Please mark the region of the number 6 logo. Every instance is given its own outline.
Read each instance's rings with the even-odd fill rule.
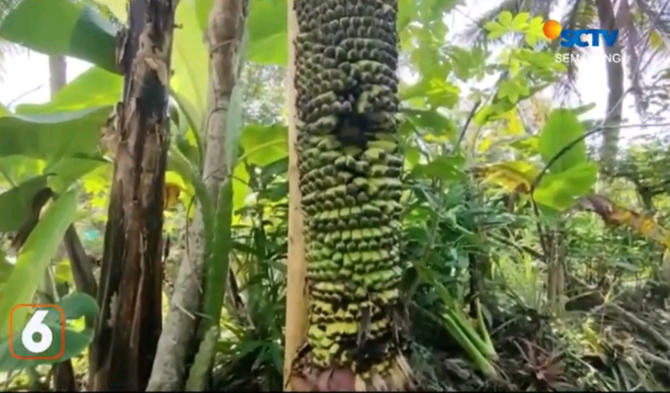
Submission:
[[[63,311],[58,305],[26,304],[15,306],[10,313],[9,342],[11,355],[18,359],[35,359],[48,360],[57,359],[62,356],[65,348],[65,316]],[[38,308],[30,318],[20,334],[20,342],[25,349],[19,352],[27,352],[31,356],[23,356],[15,352],[13,336],[13,316],[15,311],[21,307]],[[52,347],[54,340],[54,335],[52,329],[44,322],[50,310],[44,308],[52,308],[56,312],[60,313],[61,327],[61,331],[60,350],[57,354],[49,356],[34,356],[43,353]]]

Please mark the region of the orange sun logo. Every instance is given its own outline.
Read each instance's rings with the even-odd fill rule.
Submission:
[[[544,34],[548,39],[552,40],[558,37],[561,33],[562,29],[560,25],[557,21],[553,20],[549,20],[544,24],[543,29]]]

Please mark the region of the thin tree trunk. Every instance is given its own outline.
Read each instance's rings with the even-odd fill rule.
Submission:
[[[64,237],[63,247],[68,256],[74,280],[76,290],[94,297],[96,296],[97,286],[93,272],[93,265],[90,258],[83,247],[74,225],[70,225]],[[65,56],[49,56],[50,88],[51,98],[53,99],[60,90],[66,86],[67,82],[67,62]],[[56,391],[76,391],[76,380],[71,361],[59,363],[52,366],[54,378],[54,387]],[[93,320],[87,317],[85,325],[89,328],[93,328]],[[58,296],[63,296],[63,293],[59,293]]]
[[[112,184],[98,299],[101,311],[96,321],[94,342],[92,346],[93,390],[143,391],[148,381],[161,329],[162,237],[165,175],[169,137],[168,101],[171,50],[176,0],[131,0],[129,10],[129,29],[120,35],[117,61],[125,76],[123,102],[117,108],[117,120],[113,127],[118,139]]]
[[[608,86],[608,91],[607,109],[604,126],[608,128],[604,131],[600,155],[602,162],[602,168],[605,173],[611,172],[616,160],[620,130],[619,129],[622,119],[622,103],[624,95],[624,74],[623,63],[610,60],[606,62],[606,67]],[[601,29],[612,30],[617,29],[612,0],[596,0],[596,2]],[[604,46],[605,53],[612,60],[615,56],[622,56],[622,47],[617,40],[612,47]]]
[[[87,294],[93,297],[97,295],[97,285],[93,271],[93,266],[92,257],[87,254],[78,235],[75,227],[72,224],[67,230],[64,239],[64,245],[68,255],[75,285],[77,291]]]
[[[210,54],[210,65],[209,113],[205,131],[206,149],[203,176],[210,197],[217,209],[218,195],[221,184],[231,175],[230,161],[226,151],[228,109],[234,87],[240,72],[239,49],[244,31],[248,0],[215,0],[209,15],[208,29],[206,36]],[[201,306],[204,262],[204,231],[200,207],[197,208],[195,220],[189,227],[190,252],[186,253],[181,263],[175,284],[168,317],[158,345],[157,356],[147,390],[158,391],[182,390],[186,376],[186,362],[193,353],[199,319],[195,317]]]
[[[300,176],[296,146],[298,137],[297,122],[295,78],[295,48],[294,41],[298,31],[296,18],[293,8],[294,0],[288,0],[288,15],[289,57],[286,101],[288,116],[289,148],[289,205],[287,277],[285,349],[284,360],[284,390],[301,391],[307,390],[298,382],[294,383],[291,378],[294,360],[299,349],[304,343],[308,324],[308,308],[305,288],[307,272],[307,267],[305,256],[303,229],[303,214],[301,205]]]
[[[54,364],[52,367],[54,386],[55,391],[76,391],[76,380],[73,367],[71,361],[68,360],[64,362]],[[50,92],[52,100],[56,95],[67,83],[66,73],[67,69],[66,60],[65,56],[49,56]],[[51,281],[50,271],[46,271],[46,280]],[[55,295],[60,296],[65,295],[62,293],[56,293]],[[57,292],[56,288],[53,289]]]

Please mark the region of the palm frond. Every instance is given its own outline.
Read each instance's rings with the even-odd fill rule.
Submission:
[[[557,2],[553,0],[532,0],[531,3],[531,15],[536,16],[540,16],[544,19],[547,20],[551,11],[553,7]]]
[[[655,69],[667,67],[670,62],[670,0],[657,1],[643,0],[635,0],[630,3],[621,4],[618,11],[618,18],[621,30],[620,41],[626,47],[627,66],[631,83],[631,91],[634,95],[636,110],[642,119],[646,119],[653,115],[648,111],[656,93],[655,82],[645,83],[644,75],[650,67]]]
[[[661,2],[660,7],[656,7],[656,2],[648,0],[635,0],[635,4],[638,8],[651,23],[651,27],[666,36],[670,36],[670,2],[666,0]]]
[[[592,0],[573,0],[568,3],[568,8],[561,21],[561,26],[566,26],[570,29],[582,29],[599,28],[598,13],[595,4]]]
[[[644,41],[642,35],[635,22],[635,18],[628,0],[625,1],[619,1],[619,6],[616,12],[616,27],[620,30],[619,41],[625,51],[626,65],[629,71],[628,74],[631,84],[630,90],[634,97],[636,110],[640,118],[645,118],[645,114],[647,106],[645,103],[643,80],[641,70],[642,63],[644,55],[642,42]]]
[[[666,60],[670,55],[670,1],[666,0],[657,8],[650,0],[635,0],[635,7],[643,17],[638,22],[642,29],[646,30],[645,39],[641,40],[638,52],[649,57],[643,60],[644,64],[639,70],[642,71],[651,64],[650,58],[653,58],[656,62]],[[654,45],[653,40],[654,34],[660,37],[660,42]]]

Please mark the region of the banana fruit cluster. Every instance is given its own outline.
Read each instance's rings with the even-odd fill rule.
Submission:
[[[311,349],[310,364],[323,369],[338,366],[348,367],[367,384],[401,386],[406,366],[399,349],[400,344],[392,317],[399,303],[399,286],[401,271],[399,243],[402,158],[398,144],[398,80],[396,74],[398,58],[396,24],[398,0],[293,0],[299,29],[296,40],[295,76],[300,184],[305,222],[305,235],[310,303],[308,343]]]

